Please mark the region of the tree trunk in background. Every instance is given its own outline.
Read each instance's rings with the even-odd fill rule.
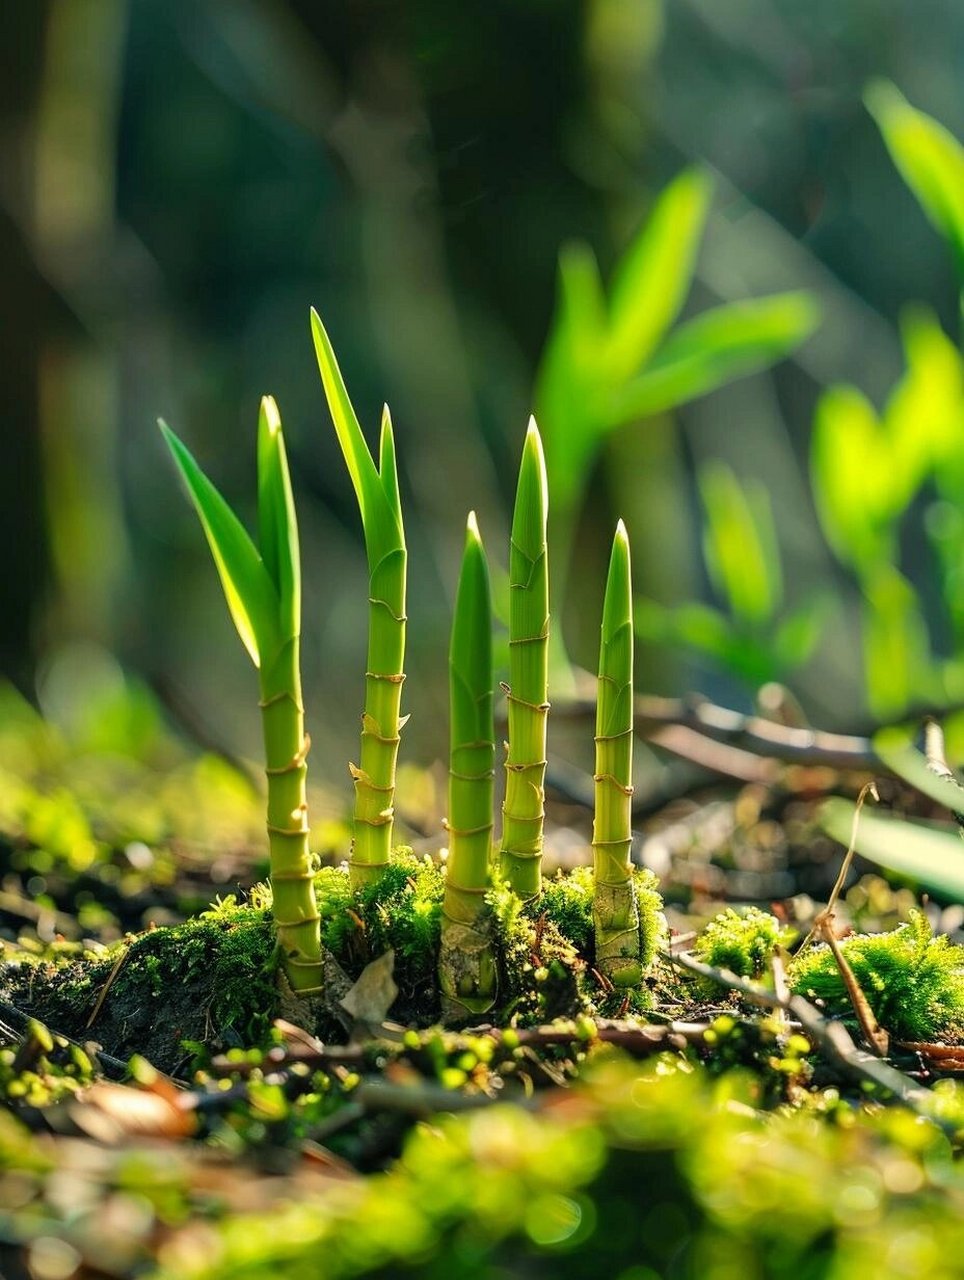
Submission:
[[[18,0],[7,15],[7,38],[0,42],[0,135],[5,140],[0,155],[0,260],[4,265],[4,287],[0,292],[0,330],[4,335],[4,357],[0,364],[0,401],[3,417],[2,437],[4,466],[0,467],[0,539],[7,552],[4,572],[0,576],[0,673],[24,685],[30,677],[32,623],[46,583],[47,557],[43,526],[39,446],[39,369],[41,334],[53,305],[21,230],[30,206],[30,143],[42,65],[41,52],[49,4],[42,0]]]

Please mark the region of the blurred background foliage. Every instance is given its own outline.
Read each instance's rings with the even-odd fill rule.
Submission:
[[[0,251],[7,266],[0,379],[7,419],[0,525],[9,554],[0,583],[2,669],[59,724],[73,724],[104,673],[156,697],[193,737],[256,754],[258,729],[245,656],[234,640],[203,545],[153,424],[163,414],[234,502],[251,495],[257,399],[277,394],[289,444],[306,563],[305,680],[316,759],[348,761],[362,701],[366,568],[361,531],[315,370],[306,320],[311,303],[324,315],[362,420],[374,432],[385,399],[395,419],[411,550],[408,758],[430,763],[445,743],[444,648],[465,512],[473,506],[497,562],[527,414],[539,410],[556,490],[556,607],[571,660],[593,665],[607,546],[617,514],[629,524],[638,578],[641,688],[664,693],[694,688],[744,706],[764,679],[786,678],[814,723],[853,728],[964,694],[958,651],[964,628],[959,306],[953,206],[883,142],[878,126],[902,101],[873,81],[884,78],[958,137],[964,136],[964,12],[943,0],[810,0],[516,0],[461,6],[352,0],[12,0],[0,60]],[[939,158],[953,178],[954,149]]]

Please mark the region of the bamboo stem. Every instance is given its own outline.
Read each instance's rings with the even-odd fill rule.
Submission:
[[[288,979],[294,992],[302,995],[319,989],[321,980],[319,918],[313,887],[313,863],[309,848],[309,830],[306,796],[307,758],[310,741],[304,730],[299,663],[299,640],[294,636],[283,647],[273,662],[260,668],[261,710],[268,792],[267,818],[274,917],[278,941]]]
[[[549,604],[548,586],[547,521],[548,492],[542,445],[535,421],[531,418],[524,447],[515,502],[510,551],[510,682],[505,688],[508,704],[508,741],[506,745],[506,779],[501,850],[501,871],[515,893],[526,901],[538,896],[541,891],[548,698]]]
[[[633,636],[630,555],[626,529],[620,520],[614,539],[605,593],[601,631],[596,730],[595,810],[593,834],[594,874],[594,919],[597,969],[616,987],[633,987],[641,981],[639,916],[632,874],[631,852],[633,713]]]
[[[485,1013],[496,1001],[497,969],[491,936],[484,926],[485,896],[490,884],[495,756],[490,592],[487,563],[474,513],[469,514],[451,636],[449,669],[451,714],[447,877],[443,902],[439,970],[444,1020],[450,1023]]]

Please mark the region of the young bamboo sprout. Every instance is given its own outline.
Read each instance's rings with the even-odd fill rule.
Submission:
[[[308,739],[304,727],[299,658],[301,606],[300,566],[298,533],[280,417],[274,399],[265,396],[261,404],[258,438],[258,508],[260,552],[223,498],[200,469],[189,451],[163,422],[160,426],[195,506],[210,547],[235,626],[258,671],[268,787],[267,816],[274,918],[285,972],[293,991],[303,995],[318,991],[322,980],[319,917],[314,895],[306,799]]]
[[[549,606],[548,597],[547,518],[548,495],[545,464],[540,436],[534,419],[530,419],[519,475],[512,526],[510,556],[510,681],[505,689],[508,703],[508,733],[501,855],[501,872],[516,894],[528,901],[541,892],[548,693]]]
[[[596,731],[594,841],[594,920],[597,969],[617,987],[634,987],[641,979],[639,919],[631,861],[631,820],[633,721],[633,624],[629,540],[621,520],[615,534],[605,593],[601,634]]]
[[[444,1021],[452,1023],[486,1012],[495,1003],[497,972],[491,938],[479,925],[490,880],[495,755],[490,592],[487,562],[474,513],[469,514],[451,636],[449,666],[450,700],[449,849],[442,918],[439,969]]]
[[[406,549],[400,503],[394,440],[387,406],[382,417],[379,463],[376,467],[355,414],[327,334],[317,313],[312,309],[311,324],[317,358],[333,422],[353,484],[362,517],[369,568],[369,626],[365,708],[362,718],[360,764],[349,766],[355,788],[354,831],[350,861],[351,883],[357,889],[377,882],[389,860],[393,837],[396,763],[401,729],[408,717],[400,718],[405,643]]]

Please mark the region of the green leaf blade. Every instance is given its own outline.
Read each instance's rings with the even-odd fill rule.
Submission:
[[[811,295],[799,291],[728,304],[712,309],[681,325],[667,340],[642,374],[616,387],[608,402],[607,417],[611,428],[681,405],[736,379],[763,370],[790,353],[814,331],[820,315]]]
[[[279,643],[278,615],[279,605],[278,595],[270,576],[250,537],[221,495],[203,472],[188,449],[165,423],[160,422],[161,430],[194,504],[214,559],[232,618],[242,641],[256,667],[274,655]]]
[[[705,224],[712,188],[708,176],[696,169],[687,169],[677,176],[660,195],[649,218],[620,261],[613,280],[607,353],[610,376],[621,380],[640,368],[648,359],[680,311],[691,284],[696,257]]]
[[[405,546],[399,507],[392,502],[370,452],[351,402],[328,335],[316,311],[311,309],[311,326],[318,364],[337,436],[355,491],[362,518],[370,567],[374,567],[390,551]],[[392,496],[397,498],[397,475]]]
[[[259,418],[258,445],[258,501],[259,531],[262,558],[279,596],[279,623],[285,639],[300,635],[301,604],[300,548],[297,521],[280,415],[274,397],[266,396],[262,400]]]
[[[880,128],[884,141],[897,168],[916,197],[928,219],[950,244],[959,277],[964,281],[964,149],[954,136],[933,118],[911,106],[895,86],[887,81],[874,81],[867,87],[864,97],[866,106]]]
[[[859,819],[855,848],[863,856],[894,872],[912,879],[959,902],[964,900],[964,847],[958,836],[940,829],[871,813],[864,810]],[[855,805],[838,797],[826,801],[820,811],[820,822],[830,835],[844,845],[849,844]]]

